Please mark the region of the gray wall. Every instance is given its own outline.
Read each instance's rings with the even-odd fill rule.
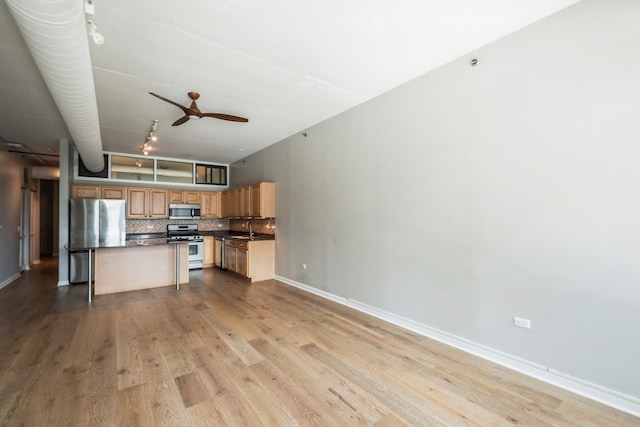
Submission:
[[[64,245],[68,244],[69,226],[69,205],[71,178],[73,175],[73,152],[67,140],[59,140],[59,160],[60,176],[58,190],[59,203],[58,206],[58,244],[57,250],[59,255],[58,260],[58,286],[69,285],[69,256],[68,251]]]
[[[20,225],[20,219],[22,172],[23,163],[18,156],[8,152],[0,151],[0,286],[6,284],[20,273],[19,258],[19,249],[20,245],[18,229]]]
[[[640,54],[640,2],[587,0],[305,131],[309,136],[295,135],[233,165],[233,186],[264,180],[277,182],[277,275],[390,312],[474,342],[640,399],[640,369],[636,366],[640,349],[640,138]],[[532,330],[513,327],[514,314],[532,320]],[[473,56],[480,60],[475,68],[468,64]]]

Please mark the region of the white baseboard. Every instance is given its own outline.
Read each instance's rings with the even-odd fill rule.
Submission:
[[[616,391],[569,375],[535,363],[437,329],[351,299],[341,297],[284,277],[276,275],[275,279],[287,284],[362,312],[464,351],[526,375],[556,386],[622,411],[640,417],[640,399]]]
[[[15,280],[21,276],[21,274],[19,273],[17,273],[4,281],[0,283],[0,289],[8,285]]]

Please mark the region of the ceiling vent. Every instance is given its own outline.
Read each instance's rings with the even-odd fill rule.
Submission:
[[[51,1],[35,0],[6,0],[12,15],[67,127],[77,150],[90,171],[98,171],[104,168],[97,106],[86,27],[85,14],[82,1],[72,0]]]

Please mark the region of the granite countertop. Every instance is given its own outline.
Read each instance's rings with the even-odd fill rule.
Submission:
[[[142,246],[170,245],[177,244],[183,244],[190,243],[186,241],[173,242],[169,243],[166,237],[157,237],[155,238],[133,238],[122,241],[110,243],[102,243],[96,244],[70,245],[72,244],[65,245],[66,249],[73,250],[82,250],[102,248],[120,248]]]
[[[126,235],[126,240],[112,243],[86,244],[72,246],[71,244],[65,245],[65,249],[78,251],[99,248],[118,248],[142,246],[149,246],[173,244],[185,244],[190,242],[188,241],[168,242],[166,233],[131,233]],[[226,239],[234,239],[246,241],[269,240],[275,240],[275,235],[261,234],[256,233],[252,238],[248,233],[225,230],[223,231],[203,231],[199,232],[200,235],[205,236],[223,237]]]
[[[162,238],[166,239],[167,238],[167,234],[163,232],[164,233],[128,233],[126,236],[126,240],[143,239],[147,239]]]
[[[252,239],[249,234],[250,233],[225,230],[223,231],[199,231],[198,235],[207,236],[222,237],[226,239],[233,239],[235,238],[241,240],[275,240],[275,235],[255,233]]]

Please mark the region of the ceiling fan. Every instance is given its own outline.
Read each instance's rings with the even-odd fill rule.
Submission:
[[[190,119],[199,119],[205,117],[210,117],[228,121],[241,122],[248,122],[247,118],[240,117],[232,115],[217,113],[204,113],[197,107],[196,100],[201,96],[195,92],[187,92],[192,101],[189,108],[183,106],[173,101],[154,93],[150,92],[148,93],[181,109],[186,115],[175,121],[171,126],[177,126],[186,122]]]

